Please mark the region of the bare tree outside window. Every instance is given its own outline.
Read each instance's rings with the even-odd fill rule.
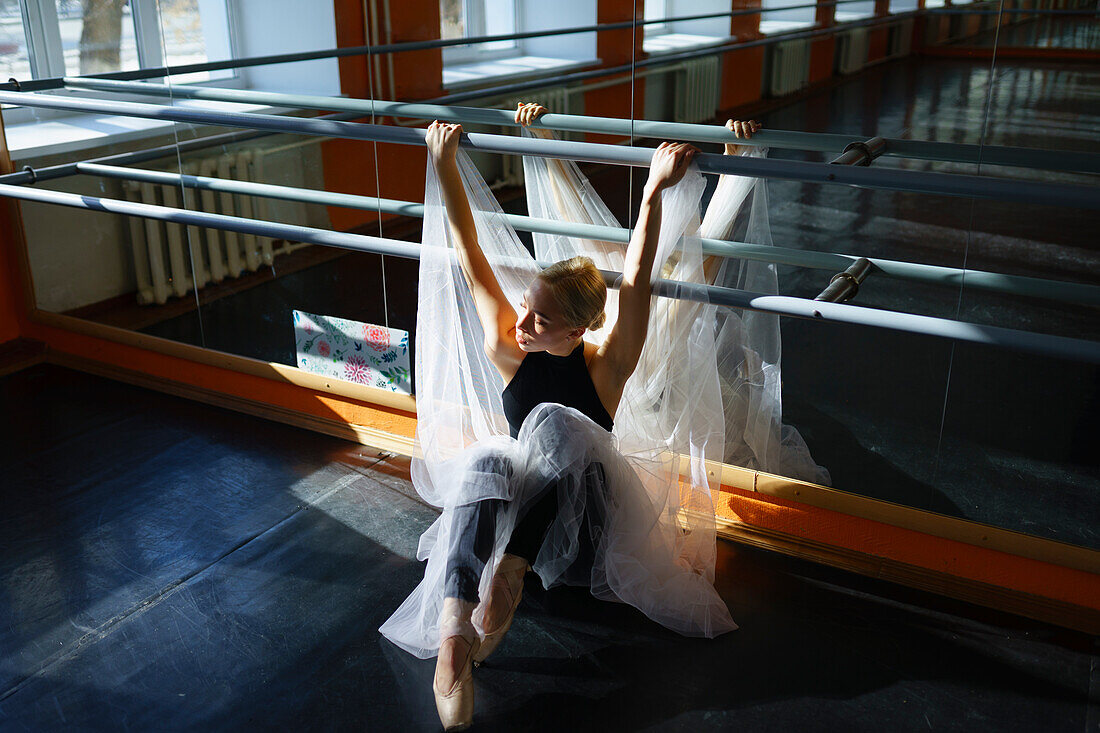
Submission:
[[[120,52],[121,48],[123,7],[126,0],[83,0],[82,9],[82,26],[79,50],[79,73],[83,75],[120,70],[121,66]],[[59,17],[63,2],[59,2]]]
[[[460,38],[466,36],[465,0],[440,0],[441,30],[441,38]]]
[[[0,72],[4,79],[10,78],[25,79],[32,77],[29,53],[19,0],[0,0]]]

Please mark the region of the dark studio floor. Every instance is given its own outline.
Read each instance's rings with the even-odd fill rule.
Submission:
[[[433,662],[415,660],[380,638],[376,628],[416,584],[423,567],[413,558],[418,537],[436,514],[414,497],[403,461],[346,442],[55,367],[42,364],[0,379],[0,409],[11,429],[1,449],[3,513],[0,526],[0,731],[243,730],[267,729],[405,731],[437,729],[430,688]],[[593,600],[582,590],[543,590],[530,581],[511,633],[494,658],[478,672],[477,730],[1008,731],[1095,731],[1100,723],[1100,661],[1095,638],[725,542],[719,552],[719,588],[742,628],[715,641],[688,640],[655,626],[632,609]]]

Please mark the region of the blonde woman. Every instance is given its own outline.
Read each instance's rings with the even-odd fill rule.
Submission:
[[[492,653],[510,626],[527,570],[533,567],[547,586],[563,583],[588,586],[596,598],[629,603],[664,625],[685,635],[712,636],[737,627],[713,585],[714,528],[698,535],[704,558],[697,568],[683,549],[685,534],[675,518],[683,491],[672,473],[644,485],[636,457],[626,460],[612,431],[628,380],[639,363],[649,326],[653,275],[665,201],[676,202],[670,212],[687,210],[682,180],[697,150],[688,145],[665,143],[655,150],[634,233],[625,253],[614,318],[601,342],[586,342],[585,334],[604,325],[607,294],[602,275],[587,256],[570,257],[539,272],[528,256],[518,279],[516,261],[525,255],[509,229],[510,249],[496,240],[504,226],[491,210],[496,205],[468,160],[456,160],[461,126],[434,122],[425,133],[430,157],[425,205],[446,223],[426,216],[417,331],[419,442],[425,454],[423,474],[413,469],[414,486],[444,513],[422,538],[418,557],[429,559],[424,581],[380,629],[390,640],[420,657],[437,656],[434,689],[437,709],[446,730],[461,730],[473,720],[472,664]],[[439,444],[453,440],[456,431],[485,437],[460,442],[440,459]],[[494,434],[492,414],[501,410],[512,437]],[[458,337],[446,327],[436,334],[431,326],[460,320]],[[451,397],[437,402],[430,396],[439,388]],[[434,433],[429,422],[456,426]],[[435,387],[439,379],[452,384],[454,391]],[[661,444],[655,454],[668,457],[668,445]],[[455,394],[471,400],[463,410]],[[423,372],[420,360],[435,351]]]

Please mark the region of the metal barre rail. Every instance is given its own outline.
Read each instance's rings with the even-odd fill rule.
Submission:
[[[77,89],[141,94],[162,97],[252,103],[291,108],[344,111],[395,117],[517,127],[513,111],[422,103],[373,100],[186,86],[80,78],[64,79],[65,87]],[[1100,174],[1100,153],[1049,151],[1001,146],[986,146],[914,140],[886,139],[885,156],[1005,165]],[[714,143],[743,142],[722,126],[547,113],[532,126],[557,131],[588,132]],[[840,134],[771,130],[760,130],[748,144],[838,153],[851,143],[865,139]]]
[[[653,286],[657,295],[818,321],[868,326],[983,345],[1007,348],[1041,355],[1100,364],[1100,343],[1086,340],[950,320],[784,296],[777,296],[679,281],[659,280]],[[10,185],[0,185],[0,195],[18,199],[193,225],[366,252],[418,259],[420,245],[388,239],[181,209]],[[603,272],[606,281],[613,287],[621,273]]]
[[[732,174],[851,185],[883,189],[1094,209],[1100,209],[1100,190],[1088,186],[1025,182],[977,176],[892,169],[865,168],[796,161],[762,159],[708,154],[701,154],[695,157],[699,168],[703,173]],[[67,98],[39,94],[0,92],[0,103],[178,121],[184,122],[413,145],[424,145],[425,130],[333,120],[221,111],[124,102]],[[527,139],[509,135],[470,133],[463,136],[462,147],[488,152],[568,159],[643,167],[648,166],[653,153],[652,149],[556,140]]]
[[[424,205],[412,202],[275,185],[89,163],[76,163],[78,172],[90,175],[301,202],[344,207],[422,218],[424,214]],[[895,278],[951,286],[964,286],[978,290],[1044,298],[1087,305],[1100,305],[1100,286],[1066,282],[866,257],[881,275]],[[786,264],[833,271],[845,269],[860,258],[854,255],[815,252],[780,247],[703,238],[701,242],[704,254]],[[503,219],[519,230],[561,235],[592,240],[627,243],[631,231],[621,228],[552,220],[505,213]]]

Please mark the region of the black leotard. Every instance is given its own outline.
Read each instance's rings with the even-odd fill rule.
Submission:
[[[588,371],[584,356],[584,346],[583,342],[566,357],[558,357],[545,352],[531,352],[526,354],[517,371],[503,393],[503,406],[512,436],[516,437],[525,418],[538,404],[548,402],[561,404],[578,410],[610,432],[613,426],[613,420],[600,400]]]

